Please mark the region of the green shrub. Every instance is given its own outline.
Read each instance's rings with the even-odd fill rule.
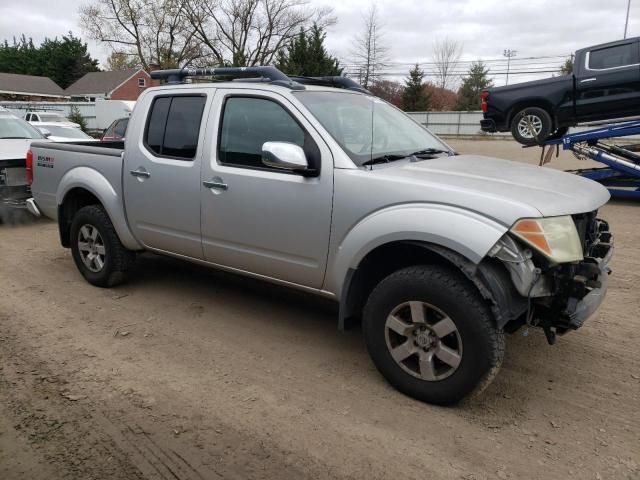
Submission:
[[[74,105],[71,108],[70,114],[67,117],[70,121],[79,124],[82,131],[86,133],[87,131],[87,124],[86,120],[82,115],[78,107]]]

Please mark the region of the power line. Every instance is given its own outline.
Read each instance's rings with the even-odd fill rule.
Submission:
[[[532,57],[519,57],[511,60],[512,63],[519,63],[526,64],[530,60],[559,59],[567,59],[572,54],[563,54],[561,55],[540,56]],[[493,59],[459,60],[456,64],[470,65],[479,61],[485,64],[494,63],[505,63],[508,61],[503,58],[497,58]],[[385,65],[396,66],[413,66],[417,63],[419,66],[436,65],[437,62],[424,61],[426,62],[384,62]],[[341,62],[342,65],[360,65],[358,62]]]
[[[507,71],[494,71],[488,72],[492,75],[528,75],[544,73],[560,73],[559,67],[554,69],[540,70],[535,70],[517,71],[513,70]],[[385,71],[376,73],[377,76],[406,76],[408,72],[390,71]],[[456,71],[447,73],[447,76],[463,76],[469,73],[467,71]],[[425,76],[434,76],[441,75],[437,72],[433,71],[424,71]],[[357,75],[359,70],[350,70],[345,73],[352,75]]]

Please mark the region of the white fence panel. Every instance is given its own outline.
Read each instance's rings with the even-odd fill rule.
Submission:
[[[15,101],[1,101],[0,106],[10,110],[18,116],[23,117],[29,111],[43,111],[45,110],[55,112],[67,116],[71,113],[72,106],[76,106],[79,109],[80,113],[86,120],[88,129],[97,129],[96,116],[96,111],[95,102],[37,102]]]
[[[408,112],[408,114],[417,122],[424,126],[437,135],[447,135],[451,136],[464,135],[488,135],[480,130],[480,121],[483,117],[482,112],[478,111],[471,111],[467,112],[461,111],[435,111],[433,112]],[[509,135],[509,133],[500,133],[499,136]]]

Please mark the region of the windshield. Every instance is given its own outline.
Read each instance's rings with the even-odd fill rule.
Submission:
[[[87,140],[88,139],[92,140],[93,138],[86,134],[81,130],[76,128],[70,127],[64,127],[49,125],[42,127],[50,132],[52,136],[58,137],[62,137]]]
[[[0,139],[8,139],[12,138],[17,139],[40,139],[44,137],[33,127],[26,122],[20,119],[12,117],[0,117]]]
[[[449,147],[402,112],[379,98],[367,95],[337,92],[309,91],[300,91],[295,94],[318,120],[329,133],[358,166],[373,159],[385,156],[408,156],[414,152],[431,149],[450,151]]]

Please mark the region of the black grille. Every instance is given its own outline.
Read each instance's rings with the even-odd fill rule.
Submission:
[[[587,257],[591,246],[596,242],[598,235],[598,222],[596,221],[597,211],[587,213],[577,214],[572,216],[578,232],[578,235],[582,243],[583,253]]]

